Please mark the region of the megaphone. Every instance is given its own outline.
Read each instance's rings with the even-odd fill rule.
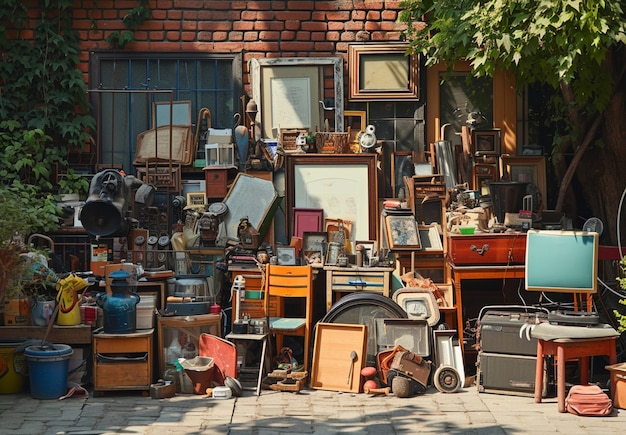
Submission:
[[[145,193],[145,188],[154,188],[152,186],[146,185],[135,177],[124,175],[116,169],[107,169],[96,174],[91,181],[88,197],[80,213],[80,219],[85,230],[89,233],[96,236],[107,237],[125,236],[130,228],[130,218],[127,213],[132,189],[142,187],[139,191],[144,201],[152,195]]]

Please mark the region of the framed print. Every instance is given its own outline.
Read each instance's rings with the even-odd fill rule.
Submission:
[[[362,254],[363,256],[363,265],[370,265],[370,261],[373,257],[378,255],[377,244],[376,240],[369,240],[365,241],[356,241],[355,246],[361,245],[363,248]]]
[[[349,94],[350,101],[372,101],[419,100],[419,55],[415,54],[407,55],[409,44],[350,44],[348,48],[348,62],[350,87]]]
[[[532,183],[536,185],[542,197],[542,205],[546,203],[546,193],[547,195],[545,157],[543,156],[516,156],[504,155],[501,157],[502,169],[502,178],[512,181]],[[533,208],[537,209],[541,204],[534,204]]]
[[[501,147],[501,137],[499,129],[474,129],[472,132],[472,141],[474,148],[474,152],[476,156],[491,155],[499,155]]]
[[[324,125],[323,113],[320,102],[325,102],[325,95],[333,95],[335,132],[344,132],[343,105],[343,59],[339,57],[293,57],[291,58],[251,58],[250,63],[250,72],[253,97],[258,105],[256,124],[260,126],[262,138],[276,138],[280,128],[295,129],[304,128],[313,131],[315,127]],[[326,84],[332,82],[332,87]]]
[[[490,182],[498,180],[498,166],[495,164],[483,164],[475,163],[472,168],[473,176],[473,189],[478,190],[481,196],[488,195],[490,194],[489,185]]]
[[[352,222],[351,240],[376,240],[378,211],[377,196],[377,155],[373,153],[361,153],[359,154],[289,154],[285,156],[285,172],[286,186],[285,198],[287,210],[295,208],[322,208],[326,216],[337,218]]]
[[[296,248],[289,246],[280,246],[276,248],[276,253],[279,265],[296,265]]]
[[[190,193],[187,193],[187,205],[192,206],[204,206],[206,203],[206,196],[205,192],[194,192]]]
[[[416,221],[413,215],[392,215],[390,216],[386,216],[385,221],[388,240],[390,250],[421,250],[421,245]]]
[[[303,264],[319,264],[323,265],[328,243],[328,234],[322,231],[316,232],[310,232],[304,231],[302,238],[302,250]]]
[[[443,251],[443,246],[440,234],[438,229],[436,225],[418,225],[418,229],[421,246],[423,251]]]
[[[178,125],[185,126],[192,125],[191,112],[191,101],[168,101],[164,102],[153,102],[153,108],[152,119],[153,129],[164,125]]]

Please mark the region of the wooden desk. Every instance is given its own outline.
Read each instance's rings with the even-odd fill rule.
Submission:
[[[464,351],[463,336],[464,323],[463,316],[462,289],[462,281],[474,279],[524,279],[525,275],[525,265],[495,266],[459,266],[449,263],[454,291],[454,301],[456,309],[457,319],[457,328],[459,336],[459,341],[462,353]]]
[[[359,291],[366,291],[382,293],[386,297],[390,297],[391,275],[394,269],[390,267],[346,267],[324,266],[324,270],[326,274],[326,312],[330,309],[334,300],[333,293],[345,293]]]
[[[589,376],[589,357],[605,355],[609,356],[609,364],[616,364],[616,336],[611,337],[604,337],[584,339],[568,339],[546,340],[538,339],[536,369],[535,378],[534,401],[539,404],[542,400],[542,390],[544,371],[544,356],[556,355],[557,371],[557,389],[558,411],[562,413],[566,412],[565,405],[566,391],[565,364],[568,359],[577,358],[580,363],[580,376],[582,385],[588,384]],[[615,392],[615,379],[611,377],[610,391]]]

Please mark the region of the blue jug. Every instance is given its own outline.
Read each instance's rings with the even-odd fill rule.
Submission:
[[[112,280],[110,285],[111,293],[101,292],[96,295],[96,303],[103,309],[103,333],[117,334],[132,333],[136,331],[136,307],[140,300],[140,296],[136,293],[129,290],[129,282],[130,274],[123,270],[118,270],[111,273],[109,276]]]

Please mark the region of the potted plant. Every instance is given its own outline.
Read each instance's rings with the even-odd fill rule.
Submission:
[[[27,300],[38,287],[30,278],[33,274],[31,269],[32,263],[24,261],[23,254],[29,252],[36,252],[26,246],[27,237],[39,230],[51,230],[58,227],[57,207],[52,198],[33,195],[28,186],[0,186],[0,207],[2,211],[2,219],[0,219],[0,310],[3,310],[10,300],[17,299],[18,309],[22,310],[23,300]],[[5,318],[1,322],[5,324]],[[29,308],[30,303],[26,302]]]

